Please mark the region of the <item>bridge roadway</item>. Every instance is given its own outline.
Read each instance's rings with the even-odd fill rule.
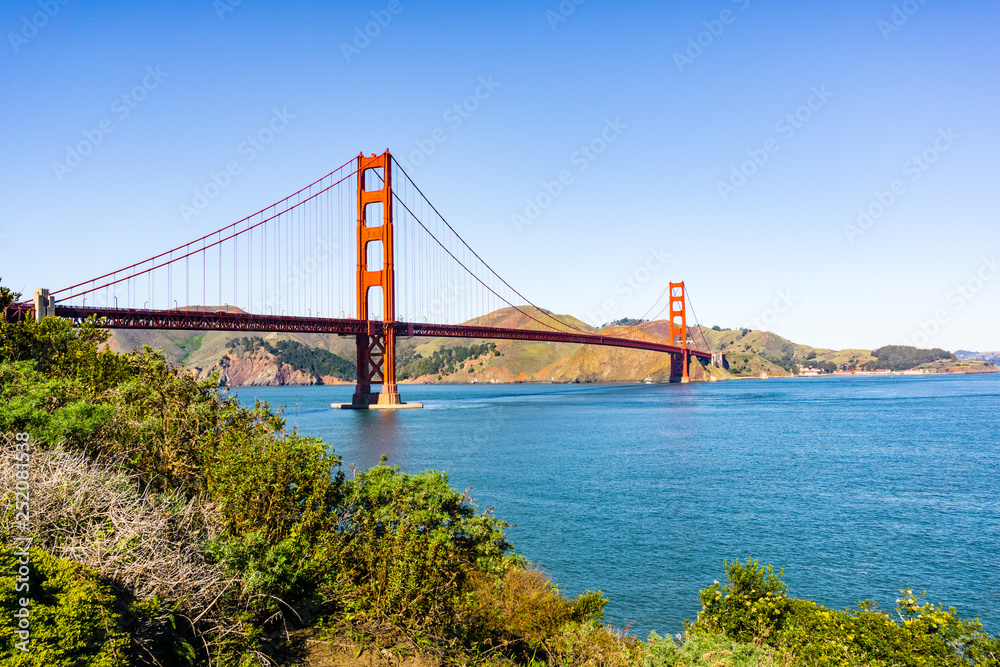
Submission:
[[[370,334],[383,328],[385,323],[375,320],[340,319],[313,317],[300,317],[180,309],[164,310],[124,309],[62,306],[56,305],[55,315],[80,323],[90,317],[97,317],[102,327],[123,329],[208,330],[247,332],[287,332],[349,335]],[[575,332],[548,331],[480,326],[395,322],[391,324],[397,336],[450,337],[559,342],[609,346],[637,349],[681,355],[686,351],[692,357],[711,359],[711,353],[649,341]],[[29,306],[19,315],[23,317],[33,316],[33,309]]]

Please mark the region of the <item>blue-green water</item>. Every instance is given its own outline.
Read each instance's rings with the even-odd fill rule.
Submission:
[[[902,587],[928,591],[928,599],[955,606],[963,616],[980,618],[991,632],[1000,632],[1000,374],[975,376],[754,380],[688,385],[580,385],[402,386],[403,400],[424,401],[425,409],[386,413],[329,410],[331,401],[349,401],[353,387],[241,388],[240,400],[263,399],[286,407],[288,421],[304,433],[321,437],[350,463],[365,469],[385,454],[408,473],[428,469],[447,470],[452,487],[471,490],[481,508],[494,506],[497,516],[519,525],[508,532],[518,552],[542,566],[568,595],[599,588],[610,597],[607,619],[644,637],[651,630],[673,634],[698,612],[697,591],[723,576],[722,560],[751,556],[784,568],[791,595],[841,609],[869,597],[891,610]]]

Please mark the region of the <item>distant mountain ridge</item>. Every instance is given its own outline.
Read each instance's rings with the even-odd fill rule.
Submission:
[[[954,353],[959,359],[964,361],[977,360],[989,362],[995,365],[1000,364],[1000,351],[975,352],[966,350],[958,350]]]
[[[667,382],[670,376],[670,356],[661,353],[615,347],[529,341],[446,338],[404,338],[397,339],[397,374],[401,383],[491,383],[536,382],[586,383],[597,382]],[[116,330],[110,343],[113,349],[125,351],[145,345],[161,349],[168,360],[206,378],[217,372],[221,381],[233,385],[336,384],[351,382],[356,354],[354,338],[323,334],[268,333],[249,339],[236,339],[233,332],[142,331]],[[997,371],[990,359],[966,358],[940,350],[919,350],[892,345],[874,350],[831,350],[794,343],[776,334],[759,330],[689,327],[689,338],[693,346],[726,353],[726,366],[721,368],[695,360],[689,368],[692,381],[723,380],[744,377],[784,377],[798,373],[863,372],[879,368],[936,373],[972,373]],[[643,323],[639,332],[614,323],[598,329],[571,317],[527,307],[518,309],[504,308],[469,323],[518,328],[533,324],[532,318],[550,322],[553,316],[583,330],[612,335],[627,335],[660,342],[668,340],[669,323],[661,320]]]

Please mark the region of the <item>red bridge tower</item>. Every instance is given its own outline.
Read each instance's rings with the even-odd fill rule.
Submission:
[[[682,353],[676,354],[671,354],[671,381],[689,382],[688,372],[690,357],[688,350],[688,333],[686,323],[686,298],[684,282],[669,283],[669,331],[670,345],[682,348]]]
[[[358,155],[357,172],[357,318],[367,323],[367,333],[356,334],[357,364],[357,381],[356,390],[351,404],[334,404],[335,407],[361,409],[393,409],[422,407],[421,403],[403,403],[398,391],[395,373],[395,291],[392,189],[392,155],[387,151],[379,156]],[[381,290],[382,316],[380,321],[372,319],[369,305],[374,290]],[[373,391],[372,385],[382,384],[382,392]]]

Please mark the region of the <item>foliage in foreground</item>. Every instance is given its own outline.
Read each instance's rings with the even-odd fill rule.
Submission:
[[[740,642],[728,637],[724,633],[703,631],[690,635],[681,645],[651,632],[648,642],[648,659],[646,667],[785,667],[792,664],[792,658],[787,654],[782,654],[767,646],[750,642]]]
[[[445,474],[432,471],[410,476],[386,464],[346,477],[337,458],[322,441],[284,432],[284,421],[265,405],[245,409],[211,380],[201,381],[169,365],[152,349],[119,356],[102,345],[108,335],[91,322],[78,326],[49,317],[41,322],[0,323],[0,433],[30,432],[33,444],[32,482],[55,519],[35,523],[42,561],[72,569],[105,593],[91,597],[106,624],[103,645],[121,648],[129,664],[294,664],[300,656],[289,632],[298,626],[318,624],[365,645],[432,654],[445,661],[508,664],[553,659],[574,664],[626,664],[636,643],[606,630],[599,620],[605,599],[594,593],[569,602],[539,573],[527,570],[503,535],[506,524],[474,506],[471,498],[450,488]],[[199,568],[208,595],[170,586],[170,575],[178,566]],[[64,622],[40,616],[36,646],[55,647]],[[71,664],[105,664],[98,655],[77,651]],[[118,614],[141,607],[143,621],[123,624]],[[0,533],[12,536],[11,513],[3,512]],[[3,495],[0,504],[7,509],[15,499]],[[59,599],[77,599],[62,591]]]
[[[122,626],[121,613],[114,609],[115,597],[95,573],[68,561],[55,558],[39,549],[32,548],[29,553],[30,571],[27,590],[15,595],[6,593],[14,590],[19,558],[11,547],[0,546],[0,585],[5,593],[0,599],[0,612],[5,620],[0,626],[0,663],[14,667],[75,667],[78,663],[98,667],[123,667],[129,664],[129,638]],[[15,635],[15,624],[8,622],[19,609],[19,596],[30,601],[28,622],[29,642],[23,649],[15,647],[21,639]]]
[[[696,621],[687,628],[688,636],[720,633],[733,640],[743,642],[753,641],[794,657],[796,664],[881,667],[968,666],[1000,666],[1000,639],[985,633],[980,622],[959,619],[954,608],[944,609],[941,605],[921,604],[921,597],[906,589],[896,605],[897,619],[866,600],[856,609],[834,611],[812,602],[787,597],[787,586],[780,580],[782,573],[748,558],[746,563],[726,561],[727,584],[715,583],[700,593],[702,609]]]

